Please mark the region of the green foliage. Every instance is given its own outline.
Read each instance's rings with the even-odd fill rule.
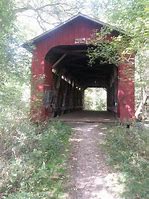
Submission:
[[[109,21],[114,23],[117,26],[121,28],[126,31],[126,32],[132,36],[131,45],[135,51],[144,48],[148,49],[148,38],[149,34],[148,23],[149,22],[148,13],[149,9],[148,4],[148,0],[122,0],[110,0],[107,5],[106,11],[108,16]]]
[[[10,60],[10,56],[9,41],[12,31],[13,28],[14,14],[12,9],[13,5],[13,1],[11,0],[1,0],[0,3],[0,37],[0,70],[0,74],[1,78],[4,78],[4,66],[5,68]]]
[[[71,132],[70,128],[63,124],[59,122],[52,123],[36,127],[38,126],[31,124],[27,119],[22,121],[16,122],[2,129],[0,134],[1,138],[1,175],[2,179],[0,185],[1,198],[6,198],[11,199],[16,198],[21,199],[26,198],[60,198],[64,192],[62,184],[66,178],[65,169],[66,171],[66,166],[68,143],[68,139]]]
[[[110,35],[111,34],[112,36],[112,30],[105,28],[100,32],[96,34],[96,38],[93,40],[93,44],[97,47],[96,48],[92,48],[89,52],[89,56],[92,62],[95,59],[100,58],[109,63],[113,63],[115,64],[120,61],[122,61],[124,57],[123,56],[124,54],[128,54],[133,52],[137,52],[140,53],[140,50],[147,50],[149,46],[148,39],[149,34],[148,23],[148,1],[146,0],[131,0],[133,1],[128,0],[122,1],[116,0],[112,0],[107,3],[107,6],[105,10],[105,15],[107,12],[107,17],[110,23],[112,23],[119,28],[120,35],[117,37],[113,37],[113,39],[111,40],[107,39]],[[121,29],[125,31],[125,32],[121,31]]]
[[[13,0],[1,0],[0,3],[0,27],[1,29],[0,34],[0,38],[1,42],[0,43],[0,49],[1,51],[5,50],[1,48],[3,44],[3,47],[7,47],[5,46],[5,42],[7,39],[8,35],[10,35],[10,31],[12,27],[12,23],[14,19],[14,14],[12,9],[13,5]]]
[[[149,185],[149,146],[148,148],[149,139],[148,128],[147,130],[137,129],[134,127],[130,129],[130,130],[125,127],[119,126],[120,127],[110,128],[106,137],[104,145],[105,150],[109,158],[109,163],[118,171],[122,172],[125,178],[125,185],[124,198],[129,199],[145,199],[149,198],[148,183]]]
[[[12,120],[12,121],[20,117],[24,117],[24,105],[27,106],[27,104],[24,104],[21,98],[22,92],[23,94],[23,89],[28,85],[25,81],[29,79],[29,57],[27,53],[24,56],[24,52],[19,46],[20,37],[18,35],[17,30],[14,24],[15,19],[14,6],[14,1],[12,0],[1,0],[0,3],[0,29],[1,27],[0,36],[0,91],[0,126],[4,126],[7,125],[7,120]]]
[[[125,56],[125,55],[132,54],[133,50],[133,49],[131,46],[131,39],[128,35],[121,33],[117,36],[113,36],[113,30],[108,28],[104,28],[99,31],[101,32],[97,32],[94,39],[92,39],[91,43],[93,46],[94,47],[89,47],[88,52],[89,60],[89,64],[92,65],[97,61],[101,63],[101,64],[105,63],[118,65],[120,63],[130,58]]]
[[[106,97],[107,99],[107,94],[105,90],[101,88],[88,88],[85,90],[84,97],[84,109],[87,110],[91,110],[102,111],[106,110],[107,106]],[[100,99],[99,97],[100,95]]]

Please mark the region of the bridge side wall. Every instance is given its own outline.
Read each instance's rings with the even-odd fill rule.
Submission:
[[[126,122],[134,119],[135,117],[135,95],[134,76],[135,68],[134,61],[134,57],[131,57],[129,60],[127,56],[127,59],[125,62],[120,64],[118,68],[118,106],[118,116],[122,122]]]

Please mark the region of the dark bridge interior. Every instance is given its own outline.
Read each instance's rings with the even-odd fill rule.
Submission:
[[[89,87],[105,88],[107,92],[107,111],[111,112],[115,114],[117,113],[117,67],[114,65],[105,63],[103,59],[99,58],[93,65],[89,65],[89,58],[87,53],[88,51],[88,46],[83,44],[82,45],[62,46],[58,46],[51,49],[46,56],[46,61],[52,65],[52,69],[54,81],[54,97],[51,101],[50,104],[53,110],[53,116],[62,115],[66,113],[79,110],[83,110],[83,102],[84,90]]]

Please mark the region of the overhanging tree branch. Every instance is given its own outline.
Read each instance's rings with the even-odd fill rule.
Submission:
[[[14,12],[17,13],[21,13],[29,10],[36,11],[42,10],[47,7],[51,7],[60,5],[60,3],[56,3],[54,4],[47,4],[36,8],[32,7],[34,6],[28,5],[25,7],[18,8],[14,9]]]

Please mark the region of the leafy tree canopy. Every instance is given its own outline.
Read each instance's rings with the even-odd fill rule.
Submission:
[[[112,42],[110,41],[105,41],[106,36],[108,33],[109,35],[112,30],[107,30],[107,28],[102,31],[101,32],[96,34],[96,38],[92,42],[98,47],[95,49],[90,49],[89,54],[91,62],[94,62],[97,57],[102,57],[107,61],[115,64],[124,58],[124,54],[134,53],[138,52],[138,54],[141,54],[142,52],[147,50],[149,46],[148,37],[149,39],[149,23],[148,12],[149,10],[148,5],[148,1],[146,0],[109,0],[106,4],[105,11],[105,15],[107,16],[109,23],[114,25],[125,31],[125,32],[121,34],[117,37],[113,38]]]
[[[148,48],[149,28],[149,4],[148,0],[110,0],[108,4],[106,12],[107,12],[109,21],[113,23],[123,29],[129,34],[131,35],[133,39],[131,44],[135,50],[137,50],[143,47],[147,49]]]

